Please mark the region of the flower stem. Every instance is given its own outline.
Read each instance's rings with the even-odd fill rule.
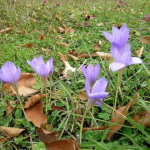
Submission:
[[[50,85],[50,96],[49,101],[49,105],[51,105],[51,89],[52,83],[52,79],[53,78],[49,77]]]
[[[80,145],[82,142],[82,132],[84,120],[86,115],[89,110],[90,109],[86,109],[86,110],[83,116],[80,128]]]
[[[118,80],[118,84],[116,92],[115,100],[114,109],[116,109],[117,100],[118,96],[118,89],[120,93],[123,100],[123,98],[122,93],[120,88],[120,84],[122,76],[124,69],[124,68],[120,70],[119,69]]]
[[[94,105],[92,108],[92,114],[94,117]],[[91,126],[92,128],[94,125],[94,121],[92,119]]]
[[[4,103],[3,94],[3,83],[1,86],[1,98],[2,104],[4,107]]]
[[[41,89],[41,93],[43,93],[43,83],[42,85],[43,81],[42,83],[42,78],[40,77]]]
[[[48,104],[47,93],[47,86],[45,82],[44,86],[45,84],[45,88],[46,100],[46,117],[47,115],[48,108]]]
[[[17,99],[18,98],[23,111],[25,117],[27,120],[27,116],[26,116],[24,108],[19,94],[18,90],[16,91],[17,95]]]

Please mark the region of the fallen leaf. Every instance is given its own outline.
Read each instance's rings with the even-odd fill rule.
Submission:
[[[36,127],[40,127],[42,125],[40,124],[45,124],[47,122],[47,118],[45,114],[43,112],[43,104],[45,104],[41,101],[40,101],[34,105],[26,110],[25,111],[28,121],[32,122]]]
[[[10,33],[8,32],[12,31],[13,28],[8,28],[0,30],[1,35],[3,33]]]
[[[54,16],[57,20],[62,21],[61,15],[54,15]]]
[[[63,28],[59,26],[58,25],[57,30],[62,33],[65,32],[65,28],[64,30]]]
[[[150,127],[150,113],[146,110],[144,110],[144,111],[140,113],[136,113],[133,117],[132,119],[136,122],[141,125],[144,125],[144,127],[147,127],[145,128]]]
[[[83,101],[87,100],[88,99],[88,95],[87,97],[85,89],[81,90],[79,92],[79,98]],[[78,99],[78,96],[74,96],[76,97],[73,97],[73,99]]]
[[[6,127],[0,126],[0,130],[6,134],[8,138],[13,137],[14,137],[18,136],[21,132],[25,130],[25,129],[16,128],[10,127]]]
[[[17,24],[21,23],[19,22],[17,17],[15,17],[15,20]]]
[[[51,111],[52,111],[59,110],[57,111],[65,110],[61,107],[52,105],[51,107]]]
[[[13,27],[13,25],[12,24],[8,22],[7,24],[9,27]]]
[[[76,49],[75,49],[70,50],[72,51],[68,50],[68,53],[75,56],[78,56],[78,53]]]
[[[79,60],[79,58],[77,58],[77,57],[70,54],[67,54],[69,58],[71,58],[73,60]]]
[[[103,23],[99,23],[99,24],[96,25],[98,26],[103,26]]]
[[[56,52],[58,56],[63,62],[65,65],[64,61],[68,61],[66,55],[61,54],[63,53],[57,52]]]
[[[2,144],[6,142],[5,141],[9,138],[1,138],[0,140],[0,144],[1,142]]]
[[[121,114],[125,116],[126,116],[126,115],[128,111],[135,103],[134,101],[135,101],[139,100],[137,99],[139,95],[138,92],[134,95],[133,102],[132,100],[126,105],[128,106],[122,106],[115,111],[111,119],[111,123],[116,123],[119,125],[114,125],[110,127],[109,132],[107,136],[107,140],[110,141],[111,138],[114,134],[115,133],[120,129],[121,129],[125,121],[124,117],[123,119],[121,115]],[[121,113],[118,113],[119,112]]]
[[[50,51],[42,47],[42,51],[46,52],[46,55],[49,55],[50,53]]]
[[[35,95],[31,96],[33,97],[28,98],[28,99],[25,103],[24,109],[25,108],[29,108],[36,104],[38,102],[46,96],[46,94],[37,94]]]
[[[105,129],[109,127],[107,126],[98,126],[100,127],[95,127],[83,128],[82,132],[86,132],[88,130],[93,130],[91,131],[98,130],[105,130]]]
[[[101,48],[100,44],[98,43],[92,47],[94,48],[92,49],[96,50],[100,50]]]
[[[69,33],[74,33],[75,31],[75,30],[71,28],[73,27],[69,27],[63,24],[63,25],[65,28],[65,33],[66,35],[69,31]]]
[[[32,7],[32,5],[28,4],[26,4],[26,7]]]
[[[97,52],[95,53],[103,59],[101,60],[105,60],[105,58],[108,62],[112,62],[113,60],[113,59],[112,55],[107,53],[101,52]]]
[[[12,116],[12,113],[11,112],[13,111],[13,107],[10,105],[10,101],[9,100],[7,100],[7,109],[6,109],[6,115],[8,115],[9,114],[9,116]],[[10,114],[9,113],[10,113]]]
[[[51,27],[48,27],[48,30],[52,31],[55,35],[56,31]]]
[[[44,35],[40,34],[38,36],[38,40],[43,41],[41,40],[45,39]]]
[[[41,141],[49,143],[50,142],[55,141],[58,136],[58,131],[56,131],[50,132],[45,130],[41,128],[38,128],[37,130],[39,138]]]
[[[70,45],[71,44],[63,43],[55,42],[55,44],[61,46],[65,47],[69,47]]]
[[[141,47],[141,49],[136,51],[135,52],[137,56],[137,57],[141,58],[142,55],[144,50],[144,47]]]
[[[150,44],[150,37],[143,37],[140,41],[145,44]]]
[[[34,44],[32,43],[28,43],[23,46],[26,46],[28,49],[34,47]]]
[[[29,35],[27,31],[22,27],[21,28],[21,29],[25,35]]]
[[[81,149],[81,148],[77,142],[73,140],[69,139],[64,139],[66,140],[59,140],[48,143],[45,143],[46,149],[49,150],[77,150]]]

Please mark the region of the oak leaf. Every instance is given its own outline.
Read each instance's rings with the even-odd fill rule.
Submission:
[[[0,130],[5,133],[5,136],[6,134],[8,138],[13,137],[14,137],[18,136],[21,132],[25,130],[26,129],[22,129],[10,127],[6,127],[0,126]]]
[[[25,111],[28,121],[32,122],[36,127],[40,127],[41,125],[46,123],[47,122],[47,118],[45,114],[43,112],[43,104],[45,104],[41,101],[37,103],[31,107],[26,110]]]

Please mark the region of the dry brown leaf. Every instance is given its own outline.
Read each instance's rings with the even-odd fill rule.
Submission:
[[[8,22],[7,24],[9,27],[13,27],[13,25],[12,24]]]
[[[38,35],[38,40],[43,41],[41,40],[45,39],[45,36],[41,34]]]
[[[141,58],[142,55],[144,50],[144,47],[141,47],[141,49],[136,51],[135,52],[137,56],[137,57]]]
[[[101,52],[96,52],[96,54],[102,58],[104,60],[105,59],[110,62],[114,60],[113,59],[112,55],[107,53]]]
[[[47,118],[45,114],[43,112],[43,104],[45,104],[41,101],[37,103],[31,107],[26,110],[25,111],[28,121],[32,122],[36,127],[40,127],[42,125],[40,124],[45,124],[47,122]]]
[[[57,52],[56,52],[58,56],[63,62],[65,65],[64,61],[68,61],[66,55],[61,54],[63,53]]]
[[[42,51],[46,52],[46,55],[49,55],[50,53],[50,51],[42,47]]]
[[[41,141],[49,143],[50,142],[55,141],[58,136],[58,131],[56,131],[50,132],[45,130],[41,128],[38,128],[37,130],[39,138]]]
[[[89,55],[82,52],[83,53],[79,53],[78,56],[82,58],[89,58],[90,56]],[[91,53],[92,58],[93,57],[98,56],[97,53]]]
[[[19,22],[17,17],[15,17],[15,20],[17,24],[21,23]]]
[[[65,47],[69,47],[70,45],[71,44],[63,43],[55,42],[55,44],[61,46]]]
[[[74,56],[78,56],[78,53],[76,49],[74,49],[70,50],[72,51],[68,50],[68,53]]]
[[[64,30],[63,28],[59,26],[58,25],[57,30],[62,33],[65,32],[65,28]]]
[[[32,7],[32,5],[28,4],[26,4],[26,7]]]
[[[92,47],[94,48],[92,49],[96,50],[100,50],[101,48],[100,44],[98,43]]]
[[[74,33],[75,31],[75,30],[71,28],[73,27],[69,27],[63,24],[63,25],[65,28],[65,33],[66,35],[69,31],[69,33]]]
[[[34,44],[32,43],[28,43],[23,46],[26,46],[28,49],[34,47]]]
[[[116,123],[120,125],[115,125],[111,127],[110,126],[110,130],[107,136],[107,140],[110,141],[111,138],[115,132],[117,132],[121,127],[122,129],[122,125],[124,124],[125,119],[123,118],[122,117],[123,114],[125,117],[128,111],[135,103],[135,102],[131,100],[127,105],[128,106],[122,106],[116,110],[118,111],[118,112],[115,111],[111,119],[111,123]],[[139,97],[138,93],[138,91],[134,96],[133,100],[137,101],[138,95]],[[119,111],[120,113],[118,113]]]
[[[25,103],[24,109],[25,108],[29,108],[34,105],[46,96],[46,94],[38,94],[34,95],[32,97],[28,98],[28,99]]]
[[[12,114],[11,112],[13,111],[13,107],[10,105],[10,101],[8,100],[7,99],[7,104],[6,115],[8,115],[8,113],[10,117]],[[9,113],[10,113],[11,114],[9,114]]]
[[[25,130],[25,129],[16,128],[10,127],[6,127],[0,126],[0,130],[6,134],[8,138],[13,137],[14,137],[18,136],[21,132]]]
[[[51,111],[52,111],[59,110],[57,111],[65,110],[61,107],[52,105],[51,107]]]
[[[12,31],[13,28],[8,28],[0,30],[1,35],[3,33],[10,33],[8,32]]]
[[[79,60],[79,58],[77,58],[77,57],[70,54],[67,54],[69,58],[71,58],[73,60]]]
[[[103,26],[103,25],[102,21],[101,23],[97,24],[97,26]]]
[[[45,143],[46,149],[49,150],[77,150],[81,149],[81,148],[77,142],[73,140],[69,139],[64,139],[66,140],[59,140],[48,143]]]
[[[149,114],[147,110],[144,110],[144,111],[140,113],[136,113],[133,117],[132,119],[136,122],[141,125],[144,125],[144,127],[150,127],[150,112]]]
[[[56,31],[51,27],[48,27],[48,30],[52,31],[55,35]]]
[[[86,132],[88,130],[93,130],[91,131],[98,130],[105,130],[105,129],[109,127],[107,126],[98,126],[100,127],[95,127],[83,128],[82,132]]]
[[[21,29],[25,35],[29,35],[27,31],[22,27],[21,28]]]
[[[54,16],[57,20],[62,21],[61,15],[54,15]]]
[[[1,144],[6,143],[4,142],[8,139],[6,138],[2,138],[0,139],[0,143],[3,143]]]
[[[145,44],[150,44],[150,37],[143,37],[140,41]]]

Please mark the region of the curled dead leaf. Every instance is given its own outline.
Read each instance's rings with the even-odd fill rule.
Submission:
[[[50,132],[45,130],[41,128],[38,128],[37,130],[39,138],[41,141],[46,142],[48,143],[56,140],[58,136],[58,131],[56,131]]]
[[[144,47],[141,47],[141,49],[136,51],[135,52],[137,56],[137,57],[141,58],[142,55],[144,50]]]
[[[49,55],[50,53],[50,51],[49,50],[42,47],[42,51],[46,52],[46,55]]]
[[[45,104],[41,101],[40,101],[34,105],[26,110],[25,111],[28,121],[31,121],[36,127],[40,127],[41,124],[45,124],[47,122],[47,118],[45,114],[43,112],[43,104]]]
[[[96,50],[100,50],[101,48],[100,44],[98,43],[92,47],[94,48],[92,49]]]
[[[61,107],[52,105],[51,107],[51,111],[52,111],[59,110],[57,111],[65,110]]]
[[[28,49],[34,47],[34,44],[32,43],[28,43],[23,46],[26,46]]]
[[[70,50],[72,51],[68,50],[68,53],[74,56],[78,56],[78,53],[76,49],[74,49]]]
[[[64,30],[63,28],[59,26],[58,25],[57,30],[62,33],[65,32],[65,28]]]
[[[71,58],[73,60],[79,60],[79,58],[77,58],[77,57],[70,54],[67,54],[69,58]]]
[[[0,138],[0,143],[3,143],[1,144],[6,143],[4,142],[8,139],[6,138]]]
[[[38,35],[38,40],[43,41],[41,40],[45,39],[45,36],[41,34]]]
[[[56,31],[51,27],[48,27],[48,30],[52,31],[55,35]]]
[[[25,130],[26,129],[22,129],[10,127],[6,127],[0,126],[0,130],[5,133],[5,136],[6,134],[8,138],[13,137],[14,137],[18,136],[21,132]]]
[[[101,26],[105,25],[101,22],[102,23],[98,23],[97,26]]]
[[[0,32],[1,34],[6,33],[10,33],[8,32],[12,31],[13,28],[8,28],[0,30]]]
[[[110,130],[107,136],[107,140],[110,141],[111,138],[114,134],[115,133],[121,128],[122,128],[123,125],[125,121],[125,118],[122,118],[122,115],[126,116],[126,115],[128,111],[135,103],[135,100],[136,102],[139,95],[138,92],[134,95],[133,102],[132,100],[126,105],[128,106],[122,106],[116,110],[111,118],[111,123],[116,123],[119,125],[115,125],[111,126],[109,130]]]
[[[11,112],[13,111],[13,107],[11,105],[9,100],[7,100],[7,104],[6,115],[10,114],[8,115],[11,116],[13,114]]]
[[[145,44],[150,44],[150,37],[143,37],[140,41]]]
[[[105,59],[110,62],[114,60],[113,59],[112,55],[107,53],[101,52],[96,52],[96,54],[102,58],[104,60]]]
[[[29,35],[27,31],[22,27],[21,28],[21,29],[25,35]]]
[[[81,149],[81,148],[77,142],[73,140],[69,139],[64,139],[66,140],[59,140],[48,143],[45,143],[46,149],[49,150],[77,150]]]
[[[28,98],[28,99],[25,103],[24,109],[25,108],[29,108],[36,104],[38,102],[46,96],[46,94],[37,94],[35,95],[31,96],[33,97]]]

